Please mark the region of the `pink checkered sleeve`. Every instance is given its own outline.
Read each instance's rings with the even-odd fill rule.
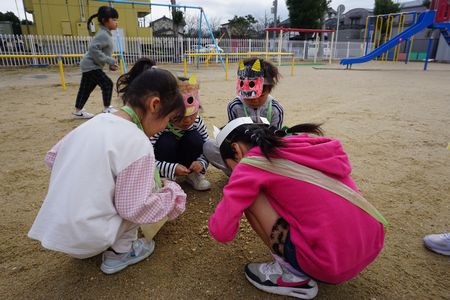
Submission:
[[[136,161],[119,173],[116,179],[115,198],[115,206],[119,215],[125,219],[137,224],[145,224],[158,222],[166,216],[171,220],[179,216],[185,209],[186,195],[179,185],[174,182],[168,181],[164,181],[163,187],[157,191],[155,190],[154,175],[155,161],[152,153],[147,155]]]
[[[60,146],[62,141],[62,139],[56,144],[47,152],[44,160],[48,168],[52,169],[54,163]]]

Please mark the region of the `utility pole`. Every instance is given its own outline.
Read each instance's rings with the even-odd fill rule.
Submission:
[[[275,21],[273,23],[275,24],[272,26],[276,28],[278,24],[277,23],[277,10],[278,0],[273,0],[273,3],[272,12],[274,16],[273,20]],[[273,37],[275,40],[276,36],[276,31],[274,31],[273,33]]]

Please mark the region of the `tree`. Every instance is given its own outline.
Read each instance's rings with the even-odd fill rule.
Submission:
[[[257,23],[257,21],[252,15],[248,15],[244,17],[235,15],[233,19],[229,20],[228,21],[229,26],[232,37],[237,38],[247,38],[255,34],[255,30],[252,26]]]
[[[322,27],[320,21],[326,12],[331,1],[332,0],[286,0],[286,4],[289,12],[290,26],[296,28],[319,29]]]
[[[395,3],[391,0],[375,0],[374,13],[376,15],[386,14],[397,13],[400,11],[400,5],[399,3]],[[383,25],[381,31],[383,35],[386,34],[387,28],[387,16],[383,17]]]
[[[197,37],[198,35],[199,17],[197,14],[193,15],[194,14],[190,14],[186,16],[185,21],[185,35],[188,37]],[[210,25],[214,35],[216,37],[220,36],[220,18],[216,17],[213,17],[208,19]],[[204,37],[210,37],[210,34],[205,22],[204,18],[202,21],[202,29],[201,36]]]
[[[431,1],[429,0],[424,0],[422,4],[422,6],[427,7],[425,8],[430,9]]]
[[[387,14],[396,13],[400,12],[400,5],[399,3],[395,3],[391,0],[375,0],[374,11],[374,15]]]

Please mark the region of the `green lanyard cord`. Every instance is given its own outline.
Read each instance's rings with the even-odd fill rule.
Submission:
[[[184,134],[183,135],[183,131],[175,127],[173,124],[169,123],[168,123],[167,127],[171,133],[173,133],[176,137],[178,139],[182,138]]]
[[[132,119],[132,122],[137,125],[137,126],[140,130],[144,131],[142,124],[134,110],[130,107],[126,105],[124,106],[122,106],[121,109],[127,113]],[[162,188],[162,182],[160,177],[160,173],[158,167],[155,166],[154,173],[154,179],[156,191]]]
[[[136,126],[141,130],[144,131],[142,124],[139,118],[135,112],[132,108],[126,105],[122,106],[121,109],[127,113],[131,118],[133,123],[137,125]]]
[[[272,120],[272,102],[271,98],[268,102],[267,100],[267,118],[270,124]],[[249,114],[247,110],[247,105],[244,103],[243,102],[245,116],[248,117],[249,117]]]

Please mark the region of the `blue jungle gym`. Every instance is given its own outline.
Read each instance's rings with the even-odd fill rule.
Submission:
[[[374,59],[388,60],[387,59],[397,60],[399,53],[399,47],[404,41],[406,44],[405,64],[409,59],[414,35],[427,28],[440,30],[440,32],[443,36],[450,47],[450,4],[448,0],[433,0],[430,5],[430,9],[424,12],[419,15],[415,12],[408,12],[397,14],[392,14],[373,16],[369,16],[366,21],[365,42],[365,55],[357,58],[350,58],[342,59],[340,64],[345,65],[348,70],[354,64],[364,63]],[[431,36],[428,43],[428,47],[425,59],[424,71],[427,69],[428,61],[432,45],[433,38]],[[395,17],[398,17],[398,34],[392,37],[392,29]],[[409,14],[413,19],[413,25],[404,30],[405,19]],[[369,44],[372,40],[375,49],[368,53]],[[385,21],[385,33],[383,38],[382,35],[383,21]],[[388,52],[394,47],[393,53]],[[382,38],[384,41],[381,45]]]

